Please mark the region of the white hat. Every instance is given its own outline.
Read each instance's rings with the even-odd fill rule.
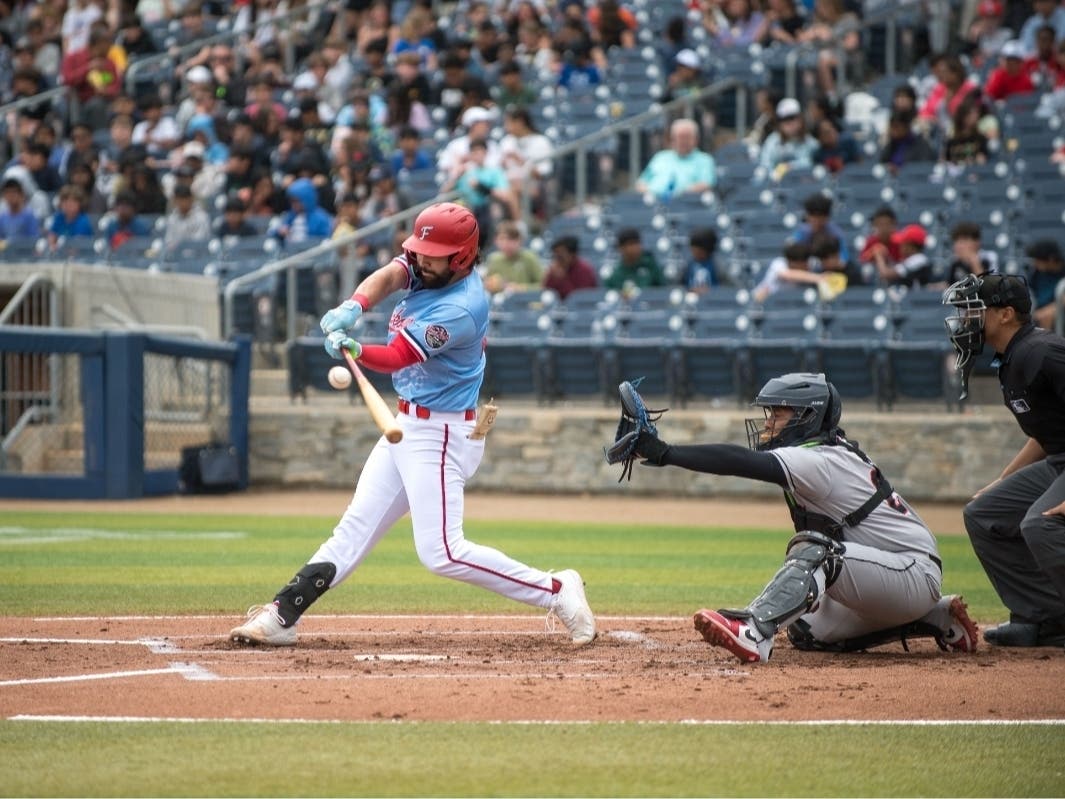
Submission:
[[[1013,58],[1024,59],[1028,55],[1022,41],[1014,39],[1008,41],[1003,44],[1000,50],[1000,55],[1007,58]]]
[[[797,100],[793,98],[784,98],[777,103],[776,110],[776,116],[779,118],[793,117],[801,115],[801,106]]]
[[[465,111],[461,118],[461,122],[462,126],[468,129],[474,124],[481,122],[494,122],[495,118],[495,114],[491,111],[481,106],[473,106]]]
[[[203,84],[212,82],[213,78],[210,71],[206,66],[198,65],[189,70],[186,75],[188,83]]]
[[[308,72],[304,72],[297,76],[293,84],[293,89],[298,91],[302,90],[315,91],[319,88],[318,78],[312,73]]]
[[[688,47],[679,51],[675,57],[677,64],[693,69],[699,69],[701,66],[701,60],[696,52]]]
[[[195,158],[203,159],[205,154],[205,148],[203,144],[197,141],[189,141],[182,148],[182,159]]]

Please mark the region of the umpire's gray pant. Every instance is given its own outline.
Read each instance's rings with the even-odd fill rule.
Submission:
[[[1065,618],[1065,516],[1042,516],[1043,511],[1065,502],[1065,454],[1059,454],[1028,466],[1012,474],[968,503],[964,511],[964,522],[973,547],[999,597],[1010,612],[1011,621],[1032,623]]]

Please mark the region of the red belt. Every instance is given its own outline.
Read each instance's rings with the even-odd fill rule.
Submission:
[[[431,418],[432,412],[427,408],[417,405],[413,405],[410,401],[400,398],[398,401],[398,410],[402,413],[415,416],[418,418],[427,420]],[[464,413],[464,417],[466,421],[472,421],[476,419],[476,409],[469,409],[463,412],[461,411],[454,413]]]

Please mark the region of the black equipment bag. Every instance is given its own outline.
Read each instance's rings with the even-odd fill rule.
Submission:
[[[188,494],[211,493],[223,493],[238,490],[240,486],[240,465],[236,447],[230,444],[211,443],[183,448],[181,452],[181,459],[179,471],[179,491]]]

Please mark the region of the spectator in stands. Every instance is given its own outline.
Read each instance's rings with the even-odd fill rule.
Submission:
[[[944,144],[943,160],[948,164],[959,167],[986,163],[990,154],[987,136],[980,129],[980,121],[982,113],[978,94],[960,104],[954,114],[951,134]]]
[[[697,294],[705,293],[720,282],[716,272],[715,256],[718,240],[716,231],[709,227],[693,229],[689,235],[689,258],[685,273],[683,282],[686,289]]]
[[[96,186],[95,171],[96,161],[75,160],[68,171],[68,180],[71,185],[77,186],[88,199],[86,209],[88,213],[99,216],[107,212],[109,206],[108,197]]]
[[[58,77],[62,60],[62,52],[58,44],[46,36],[45,28],[42,19],[29,19],[26,25],[24,41],[17,41],[15,48],[17,52],[20,43],[32,54],[34,67],[49,81],[50,85],[54,85]]]
[[[901,259],[901,252],[898,244],[894,238],[898,228],[897,216],[894,210],[889,206],[884,205],[875,210],[870,218],[871,230],[859,255],[858,260],[859,264],[875,264],[878,257],[892,266]]]
[[[969,78],[965,65],[957,56],[949,55],[933,59],[931,69],[937,80],[918,113],[918,119],[923,129],[930,130],[937,127],[944,134],[949,132],[951,120],[959,105],[973,92],[979,89]]]
[[[1041,91],[1051,91],[1065,86],[1065,66],[1059,56],[1055,30],[1050,26],[1043,26],[1036,32],[1036,52],[1024,61],[1024,70],[1030,77],[1034,85]]]
[[[755,302],[762,303],[771,295],[785,286],[796,286],[815,285],[822,280],[822,276],[810,270],[810,248],[807,243],[791,241],[785,245],[781,255],[771,260],[763,276],[753,290],[752,295]]]
[[[134,13],[127,13],[119,20],[116,42],[131,60],[160,53],[159,47],[139,16]]]
[[[759,87],[754,94],[754,103],[756,115],[744,140],[749,145],[755,145],[760,149],[769,134],[775,130],[777,125],[776,108],[781,99],[777,91],[771,87]]]
[[[68,141],[59,141],[55,123],[50,119],[46,119],[37,127],[32,136],[31,141],[44,147],[49,154],[47,162],[49,166],[55,170],[62,182],[66,181],[68,167],[72,148]]]
[[[239,198],[245,205],[250,201],[254,179],[254,166],[252,150],[245,146],[234,146],[230,148],[229,157],[224,168],[224,183],[223,190],[226,196]]]
[[[484,286],[492,295],[501,291],[527,290],[539,286],[544,278],[544,268],[538,256],[531,250],[523,246],[523,238],[521,230],[516,222],[504,219],[497,227],[495,239],[495,250],[486,258]]]
[[[561,236],[551,244],[551,260],[544,278],[543,287],[555,291],[563,301],[574,290],[598,286],[598,279],[595,269],[584,259],[579,256],[579,242],[575,236]]]
[[[93,133],[91,127],[83,123],[76,123],[71,126],[70,133],[71,150],[68,158],[67,165],[68,170],[75,164],[79,162],[89,164],[99,163],[99,151],[93,140]]]
[[[632,49],[636,44],[636,32],[638,25],[636,16],[616,0],[601,0],[591,6],[586,14],[592,41],[605,51],[611,48]]]
[[[359,26],[355,30],[355,53],[363,56],[367,48],[372,42],[384,41],[389,51],[399,37],[399,28],[392,23],[389,0],[374,0],[361,16]]]
[[[911,163],[936,161],[936,154],[932,146],[924,136],[914,129],[912,113],[897,111],[892,113],[889,121],[886,140],[879,157],[880,162],[892,172],[896,172],[903,166]]]
[[[89,44],[92,23],[101,18],[103,14],[100,5],[92,0],[73,0],[69,4],[62,20],[62,51],[67,54],[86,49]]]
[[[498,63],[503,42],[495,23],[492,19],[485,19],[478,24],[473,32],[471,55],[473,64],[476,72],[483,76],[487,75]],[[456,44],[466,40],[460,39]]]
[[[519,187],[530,196],[530,206],[535,213],[544,214],[548,198],[547,183],[553,173],[554,165],[551,156],[555,148],[549,138],[537,130],[527,108],[517,107],[504,112],[503,126],[506,133],[499,143],[501,164],[512,187]]]
[[[1026,253],[1031,262],[1028,272],[1028,278],[1033,297],[1033,320],[1038,327],[1054,330],[1059,310],[1055,298],[1057,288],[1065,278],[1065,257],[1058,242],[1053,239],[1041,239],[1034,242],[1027,248]]]
[[[466,71],[466,61],[452,51],[446,51],[441,60],[441,67],[433,84],[433,90],[429,105],[442,108],[445,113],[445,123],[449,130],[453,130],[459,123],[464,110],[464,100],[466,93],[467,83],[471,80]]]
[[[210,219],[201,205],[196,203],[190,185],[179,184],[175,186],[170,209],[165,218],[164,244],[167,250],[173,251],[184,243],[205,241],[210,238],[211,232]]]
[[[39,189],[49,194],[56,192],[63,185],[58,171],[49,163],[50,153],[49,147],[39,142],[30,140],[24,147],[20,153],[21,162],[30,174]]]
[[[95,232],[89,216],[85,211],[86,198],[84,192],[77,186],[69,184],[62,187],[58,194],[58,209],[53,215],[47,227],[47,237],[50,249],[55,251],[61,239],[68,239],[72,237],[92,237]]]
[[[181,141],[181,133],[172,117],[163,113],[163,104],[159,95],[155,92],[141,96],[138,105],[143,118],[134,127],[131,138],[131,143],[144,146],[152,163],[163,162]]]
[[[827,236],[837,239],[840,243],[840,256],[845,263],[850,261],[850,253],[846,243],[846,236],[844,232],[831,218],[833,203],[832,198],[821,192],[816,192],[805,199],[803,204],[804,214],[804,222],[797,227],[791,238],[796,241],[810,243],[816,236]]]
[[[493,234],[494,222],[492,203],[497,203],[503,208],[507,219],[518,220],[522,217],[517,197],[501,166],[488,164],[488,145],[483,139],[475,139],[469,143],[469,152],[462,171],[456,178],[446,181],[442,187],[445,192],[453,188],[459,193],[462,202],[475,214],[480,229],[483,248]]]
[[[586,93],[602,82],[602,75],[592,56],[593,51],[590,44],[582,42],[563,54],[563,62],[559,74],[557,85],[567,89],[573,94]]]
[[[136,199],[130,192],[120,192],[115,199],[112,218],[108,221],[104,228],[104,236],[111,250],[117,250],[132,239],[143,238],[149,236],[150,230],[148,224],[137,215]]]
[[[711,36],[716,46],[726,48],[745,48],[764,39],[770,23],[761,12],[755,8],[750,0],[711,0],[702,4],[702,25]]]
[[[164,214],[168,208],[165,194],[156,171],[143,161],[138,161],[130,167],[128,184],[124,187],[135,195],[138,209],[142,214]]]
[[[429,110],[422,102],[412,99],[410,95],[399,87],[389,90],[387,97],[387,126],[390,139],[394,142],[402,128],[411,127],[423,134],[432,134],[433,124]]]
[[[798,44],[798,38],[806,23],[804,15],[800,13],[796,0],[768,0],[765,11],[766,24],[766,31],[761,43],[765,46],[778,42],[787,45]]]
[[[115,184],[119,173],[122,155],[132,146],[133,119],[127,115],[118,115],[111,119],[109,127],[109,139],[100,151],[99,165],[97,171],[97,181],[102,191],[112,198],[117,190]]]
[[[40,234],[40,227],[38,218],[28,206],[26,193],[22,182],[16,178],[5,176],[0,191],[4,206],[0,211],[0,240],[5,244],[16,239],[36,239]]]
[[[532,87],[526,84],[523,75],[521,65],[515,61],[501,65],[498,78],[498,83],[490,88],[491,95],[497,106],[505,110],[513,108],[526,108],[534,105],[538,100],[538,92]]]
[[[407,13],[400,24],[398,35],[391,47],[391,52],[397,56],[405,52],[414,52],[418,54],[423,68],[429,72],[435,71],[437,67],[437,53],[435,41],[428,35],[432,27],[432,12],[423,7],[413,6]]]
[[[408,126],[400,129],[397,139],[397,148],[390,157],[389,164],[392,173],[398,176],[405,172],[435,169],[434,159],[422,145],[422,137],[418,130]]]
[[[187,78],[188,89],[186,95],[179,103],[174,113],[174,120],[179,129],[184,131],[192,118],[197,115],[207,115],[211,117],[222,117],[224,110],[217,96],[213,77],[206,67],[200,66],[188,71]]]
[[[274,81],[268,74],[261,74],[253,77],[250,81],[248,91],[250,102],[244,110],[247,115],[254,119],[260,110],[265,110],[275,116],[278,123],[283,123],[287,116],[287,110],[285,106],[273,99]]]
[[[659,200],[667,202],[676,195],[698,193],[712,189],[717,183],[715,158],[697,148],[699,131],[696,122],[690,119],[676,119],[670,126],[670,147],[655,154],[641,173],[635,185],[637,191],[653,193]]]
[[[974,66],[978,67],[997,57],[1003,45],[1013,37],[1013,30],[1003,26],[1004,4],[999,0],[982,0],[977,4],[976,17],[965,31],[962,52],[969,56]]]
[[[998,272],[998,257],[994,251],[981,249],[981,229],[978,224],[968,221],[963,221],[954,225],[950,232],[952,244],[953,258],[948,267],[944,288],[970,275],[981,275]]]
[[[702,60],[696,52],[689,48],[684,48],[677,53],[674,59],[673,67],[666,80],[666,92],[663,100],[667,102],[693,93],[703,88],[706,82],[703,72]]]
[[[819,90],[828,96],[837,99],[836,72],[840,66],[838,52],[842,52],[846,62],[843,66],[855,66],[864,56],[861,48],[860,21],[856,14],[848,10],[843,0],[815,0],[809,22],[799,33],[797,37],[800,43],[812,45],[818,48],[816,75]]]
[[[812,168],[813,155],[818,145],[817,141],[805,131],[801,107],[797,100],[791,97],[782,99],[776,106],[777,128],[766,137],[759,154],[759,164],[770,178],[778,180],[791,170]]]
[[[223,207],[223,212],[212,224],[212,230],[214,235],[220,238],[247,238],[257,236],[259,231],[246,218],[247,207],[245,202],[236,196],[228,196]]]
[[[1019,32],[1018,36],[1027,54],[1036,52],[1036,35],[1039,28],[1049,25],[1055,29],[1056,41],[1060,42],[1065,39],[1065,8],[1056,0],[1032,0],[1032,14],[1026,19]]]
[[[840,123],[830,118],[823,118],[816,128],[816,134],[819,145],[813,156],[814,163],[822,165],[831,173],[838,173],[848,164],[859,162],[861,158],[861,151],[857,143],[851,134],[840,127]]]
[[[445,173],[447,181],[456,181],[466,168],[469,158],[471,141],[478,140],[486,142],[487,149],[484,166],[496,167],[502,162],[498,143],[489,136],[496,118],[494,112],[481,106],[475,106],[466,110],[462,116],[462,125],[467,133],[453,138],[437,155],[437,167]]]
[[[531,68],[538,73],[546,71],[551,67],[554,59],[554,52],[551,45],[551,38],[546,27],[538,21],[525,21],[518,27],[515,55],[517,60],[524,65]]]
[[[916,224],[909,224],[900,229],[895,235],[893,239],[900,248],[901,260],[893,265],[878,261],[877,272],[879,279],[884,285],[899,285],[912,288],[926,285],[933,280],[933,265],[925,250],[927,235],[923,227]]]
[[[813,238],[809,244],[811,256],[816,262],[820,279],[818,289],[829,292],[831,296],[850,286],[862,285],[865,281],[861,268],[842,255],[840,240],[830,235],[821,234]],[[838,276],[842,276],[841,285],[834,282],[839,280]]]
[[[371,250],[365,238],[361,240],[338,247],[337,254],[339,260],[338,273],[335,277],[321,270],[315,274],[320,288],[328,288],[331,296],[349,296],[364,275]],[[337,213],[334,223],[331,239],[336,240],[350,236],[360,227],[359,213],[361,201],[355,194],[347,193],[338,198]],[[339,279],[339,286],[328,287],[327,283]]]
[[[666,285],[666,279],[653,253],[643,247],[639,231],[635,228],[624,228],[618,232],[617,239],[618,261],[610,274],[604,281],[605,286],[622,291],[628,291],[635,288]]]
[[[366,225],[397,214],[409,205],[402,193],[398,189],[395,177],[387,167],[382,165],[376,165],[371,168],[368,178],[371,187],[369,195],[361,204],[359,214],[361,224]]]
[[[200,204],[206,207],[213,202],[215,197],[222,192],[225,182],[225,175],[222,169],[206,163],[204,158],[205,148],[199,141],[189,141],[180,149],[179,164],[171,173],[162,177],[164,192],[168,198],[172,196],[173,187],[179,182],[186,182],[191,186],[194,196]]]
[[[397,56],[394,65],[394,73],[391,80],[387,84],[385,88],[387,93],[398,92],[406,96],[410,102],[417,102],[425,106],[431,103],[433,92],[432,86],[427,73],[417,52],[407,51]]]
[[[89,38],[87,47],[74,50],[65,50],[61,71],[63,81],[76,95],[78,102],[78,121],[84,121],[94,128],[101,128],[106,125],[109,101],[121,92],[121,75],[118,68],[108,55],[111,45],[111,38],[107,33],[95,32]]]
[[[1008,96],[1030,94],[1036,90],[1031,77],[1025,66],[1026,53],[1023,46],[1019,40],[1010,40],[1003,45],[1000,51],[999,63],[987,77],[984,90],[987,97],[993,100],[1005,100]]]
[[[296,179],[288,188],[286,194],[290,207],[270,233],[288,244],[299,244],[311,239],[329,238],[333,231],[333,218],[319,206],[317,191],[312,181],[306,178]]]
[[[308,164],[317,174],[328,174],[330,167],[330,162],[322,147],[316,142],[308,140],[305,135],[303,123],[299,117],[288,117],[282,126],[281,142],[274,153],[274,168],[289,177],[289,183],[301,168]]]

